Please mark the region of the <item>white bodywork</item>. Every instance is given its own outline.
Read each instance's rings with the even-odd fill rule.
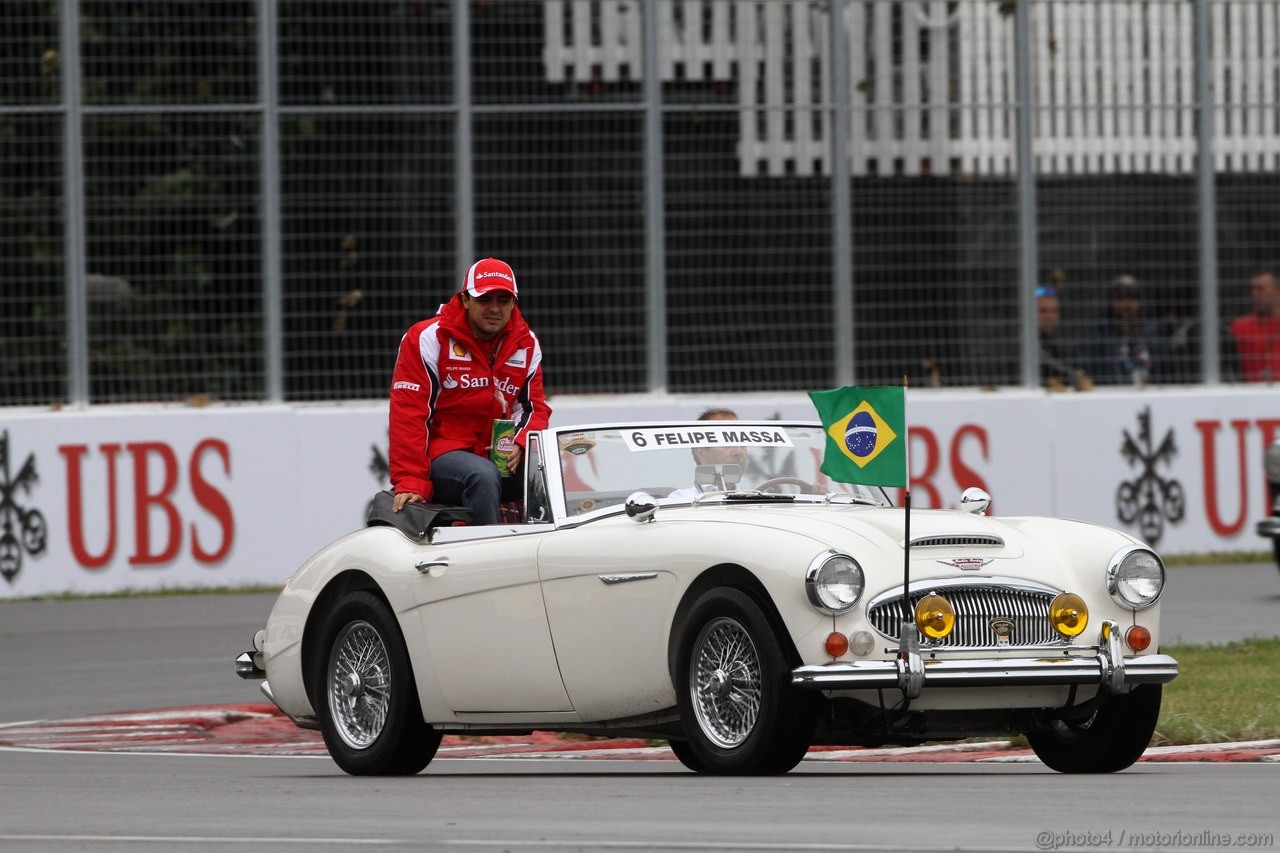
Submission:
[[[876,640],[870,652],[844,654],[839,662],[895,660],[898,641],[877,632],[867,619],[866,603],[903,585],[903,509],[819,499],[782,503],[686,502],[661,506],[649,522],[636,522],[616,504],[570,514],[564,471],[543,448],[565,447],[567,434],[590,434],[599,427],[574,427],[538,435],[531,458],[542,460],[552,519],[538,523],[436,529],[430,542],[419,544],[392,527],[370,527],[343,537],[316,554],[292,576],[270,616],[261,650],[273,699],[287,714],[304,720],[317,714],[303,682],[303,649],[320,620],[308,618],[328,586],[356,577],[385,597],[403,632],[425,721],[445,730],[503,727],[569,728],[672,714],[676,703],[669,653],[681,630],[677,611],[705,573],[725,566],[764,589],[803,666],[831,664],[823,643],[829,632],[870,633]],[[911,537],[988,534],[1000,538],[1003,546],[947,545],[911,549],[911,583],[983,576],[1026,580],[1082,596],[1088,605],[1090,629],[1061,648],[1098,643],[1095,627],[1110,619],[1124,629],[1139,622],[1151,631],[1152,644],[1141,654],[1125,648],[1127,658],[1159,649],[1159,605],[1136,611],[1115,602],[1107,590],[1107,565],[1119,550],[1139,543],[1123,533],[1090,524],[1045,518],[992,518],[952,511],[916,510],[910,518]],[[833,549],[856,558],[865,575],[865,589],[856,607],[842,616],[825,615],[809,602],[804,575],[814,559]],[[1056,706],[1068,696],[1065,686],[927,688],[912,707],[966,709]],[[944,560],[986,558],[980,569],[958,568]],[[951,657],[990,657],[990,649],[953,653]]]

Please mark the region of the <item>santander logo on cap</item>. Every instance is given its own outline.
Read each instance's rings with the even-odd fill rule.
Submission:
[[[518,297],[518,290],[514,273],[510,266],[503,261],[493,258],[487,258],[478,261],[469,268],[464,284],[465,291],[474,298],[493,291],[506,291]]]

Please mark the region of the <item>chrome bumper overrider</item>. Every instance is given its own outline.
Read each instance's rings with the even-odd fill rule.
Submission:
[[[259,664],[257,659],[260,653],[250,652],[244,652],[235,659],[235,670],[237,675],[243,679],[254,680],[266,679],[266,672]]]
[[[1079,652],[1094,652],[1088,656],[1049,658],[1008,657],[973,659],[923,659],[914,631],[904,632],[909,637],[900,646],[898,658],[892,661],[861,661],[802,666],[792,670],[792,682],[794,686],[822,690],[843,690],[899,688],[910,698],[916,698],[924,687],[974,687],[1076,685],[1098,685],[1112,692],[1120,692],[1132,685],[1167,683],[1178,675],[1178,662],[1168,655],[1156,654],[1125,658],[1120,647],[1120,631],[1115,622],[1109,622],[1104,624],[1097,647],[1079,647]],[[925,654],[935,654],[934,650],[926,649]]]
[[[235,661],[235,670],[237,675],[244,679],[258,680],[265,679],[266,675],[263,659],[263,653],[265,641],[265,630],[260,630],[254,635],[253,649],[238,656]]]
[[[317,716],[298,716],[285,711],[275,697],[269,682],[265,680],[267,674],[263,666],[262,649],[263,632],[259,631],[255,639],[256,650],[243,653],[235,659],[236,674],[246,680],[262,680],[260,691],[296,725],[302,728],[319,730],[320,726]]]

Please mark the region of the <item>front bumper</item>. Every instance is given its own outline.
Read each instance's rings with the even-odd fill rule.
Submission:
[[[1120,630],[1114,621],[1103,625],[1099,645],[1072,650],[1087,653],[1074,657],[1043,658],[1001,657],[973,659],[923,659],[913,631],[899,649],[898,659],[891,661],[861,661],[801,666],[792,671],[793,686],[820,690],[901,689],[907,697],[916,698],[925,687],[974,687],[1080,685],[1097,685],[1116,694],[1136,685],[1167,683],[1178,675],[1178,663],[1173,657],[1160,654],[1125,657],[1120,647]]]
[[[1273,539],[1280,538],[1280,516],[1275,516],[1264,519],[1258,522],[1256,528],[1258,535]]]

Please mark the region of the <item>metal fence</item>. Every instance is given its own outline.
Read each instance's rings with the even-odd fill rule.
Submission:
[[[551,393],[802,390],[857,382],[952,386],[1040,385],[1036,286],[1054,286],[1062,320],[1051,354],[1086,369],[1092,382],[1207,383],[1238,380],[1228,321],[1251,310],[1248,281],[1256,268],[1276,263],[1280,229],[1280,12],[1272,0],[339,0],[160,2],[7,0],[0,8],[0,405],[51,405],[171,400],[339,400],[384,397],[399,335],[448,297],[476,256],[508,259],[522,282],[521,307],[543,342]],[[1116,374],[1087,360],[1118,275],[1137,277],[1150,369]]]

